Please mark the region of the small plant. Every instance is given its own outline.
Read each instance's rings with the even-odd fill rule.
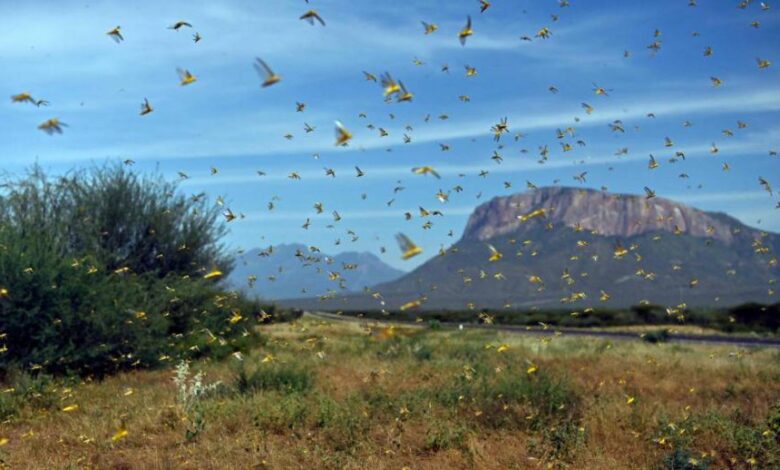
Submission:
[[[310,412],[310,407],[304,396],[298,393],[271,392],[259,399],[260,406],[258,408],[253,420],[255,426],[265,431],[269,431],[281,433],[303,427]]]
[[[780,400],[771,407],[769,415],[767,418],[767,425],[768,429],[780,443]]]
[[[306,393],[313,387],[314,379],[310,371],[301,366],[280,363],[262,364],[252,372],[246,370],[243,365],[238,371],[233,384],[236,391],[241,394],[247,394],[259,391],[273,390],[290,393]]]
[[[777,413],[780,409],[776,406],[770,409],[765,420],[754,420],[744,414],[738,409],[729,414],[723,414],[717,411],[711,410],[704,414],[691,416],[683,423],[677,423],[678,429],[676,433],[675,451],[666,457],[664,468],[675,469],[692,469],[703,468],[712,463],[707,459],[692,459],[694,464],[687,463],[686,451],[690,448],[701,448],[705,446],[696,435],[710,436],[717,435],[722,443],[721,453],[738,461],[750,463],[758,468],[779,468],[780,462],[780,441],[773,429],[779,419]],[[673,425],[662,422],[661,430]]]
[[[431,451],[437,451],[451,449],[461,449],[465,448],[466,439],[468,434],[468,430],[465,426],[459,425],[452,426],[450,423],[436,421],[427,429],[424,449]]]
[[[412,345],[411,348],[412,353],[415,358],[420,361],[427,361],[431,360],[433,356],[434,348],[430,344],[418,342]]]
[[[21,405],[18,399],[14,396],[9,393],[0,393],[0,421],[4,421],[18,414]]]
[[[660,343],[666,343],[669,339],[669,331],[666,329],[660,329],[662,330],[653,331],[646,333],[642,336],[642,340],[649,343],[653,344]]]
[[[218,381],[210,384],[204,384],[204,375],[202,371],[192,375],[188,361],[181,361],[176,367],[173,380],[177,387],[177,403],[180,411],[186,419],[188,424],[185,434],[186,441],[192,441],[202,432],[205,427],[205,416],[203,404],[203,400],[206,396],[215,391],[222,383]]]
[[[534,439],[538,439],[535,449],[556,458],[568,458],[584,438],[579,429],[583,412],[582,397],[565,376],[559,376],[540,371],[533,374],[507,368],[498,376],[481,364],[475,364],[474,367],[468,366],[450,382],[436,390],[435,399],[447,408],[457,406],[464,417],[468,416],[470,421],[493,430],[501,429],[523,430],[529,432]]]
[[[56,407],[60,401],[55,393],[56,388],[54,380],[51,376],[44,374],[33,375],[25,372],[11,371],[7,377],[7,388],[0,395],[0,422],[18,415],[22,408],[27,408],[35,410],[48,410]]]
[[[368,431],[370,427],[369,417],[360,410],[362,404],[359,397],[352,395],[342,402],[338,402],[329,397],[325,396],[319,398],[318,408],[314,415],[316,426],[321,429],[324,437],[336,451],[347,451],[354,448],[357,444]]]
[[[668,470],[705,470],[709,467],[707,461],[700,459],[694,458],[691,453],[687,448],[679,447],[675,447],[673,451],[665,457],[662,466],[663,469]]]

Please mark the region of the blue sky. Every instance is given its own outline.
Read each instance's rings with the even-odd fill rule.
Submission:
[[[741,10],[735,1],[698,0],[698,7],[688,7],[688,0],[640,1],[574,1],[562,8],[557,0],[498,0],[482,15],[477,0],[388,2],[333,0],[306,4],[303,0],[78,2],[45,0],[13,4],[0,19],[0,86],[7,96],[26,91],[51,103],[46,107],[0,101],[0,157],[5,171],[18,174],[36,161],[54,173],[107,160],[133,159],[139,171],[160,171],[172,180],[182,171],[189,175],[181,190],[224,197],[228,208],[247,217],[230,223],[230,246],[248,248],[288,242],[316,245],[326,252],[388,248],[383,260],[407,270],[426,259],[425,255],[403,263],[392,235],[402,230],[431,254],[457,240],[473,207],[494,197],[525,190],[527,180],[539,186],[557,183],[639,194],[648,185],[660,195],[704,209],[728,212],[750,225],[780,231],[777,201],[757,184],[760,175],[780,191],[780,157],[769,156],[770,150],[780,150],[779,6],[763,10],[758,1]],[[363,69],[377,75],[388,70],[415,94],[412,103],[384,103],[379,85],[363,80]],[[255,57],[261,57],[283,77],[280,83],[264,89],[252,66]],[[334,148],[333,121],[340,120],[355,136],[349,148]],[[54,116],[69,124],[62,135],[46,136],[36,125]],[[489,128],[506,115],[511,133],[496,146]],[[427,230],[416,213],[419,206],[445,213]],[[468,14],[473,18],[474,34],[463,48],[456,37]],[[328,26],[310,25],[297,17],[315,7]],[[199,80],[186,88],[179,86],[176,67],[189,69]],[[411,174],[412,166],[434,165],[443,179]],[[105,33],[119,24],[126,40],[116,45]],[[544,27],[551,29],[551,38],[521,41]],[[137,114],[145,97],[155,110],[143,118]],[[420,21],[439,24],[439,31],[425,36]],[[557,138],[555,129],[576,128],[575,137]],[[166,28],[181,19],[194,26],[177,31]],[[613,133],[608,124],[620,119],[626,133]],[[550,148],[549,160],[539,164],[539,146]],[[366,127],[370,123],[389,131],[387,138]],[[677,150],[685,152],[686,161],[668,162]],[[610,90],[608,96],[596,96],[593,83]],[[441,203],[434,195],[451,190],[449,202]],[[649,154],[654,155],[661,167],[648,170]],[[656,54],[646,47],[657,39],[663,46]],[[477,68],[477,76],[465,77],[466,64]],[[772,61],[768,68],[758,69],[756,58]],[[500,165],[490,159],[496,149],[504,159]],[[326,213],[317,216],[314,203],[322,202]],[[574,150],[563,153],[560,142],[570,142]],[[596,109],[588,116],[581,105],[584,101]],[[325,176],[324,167],[336,169],[336,178]],[[307,103],[304,113],[296,112],[296,101]],[[572,179],[587,170],[586,184]],[[713,87],[710,76],[721,78],[723,86]],[[342,221],[333,222],[332,210],[340,212]],[[293,170],[301,175],[300,181],[287,178]],[[664,147],[665,136],[675,141],[672,148]],[[196,31],[204,38],[198,44],[191,40]],[[355,164],[367,174],[357,179]],[[305,134],[304,122],[317,129]],[[452,148],[442,153],[439,143]],[[300,227],[311,218],[309,230]]]

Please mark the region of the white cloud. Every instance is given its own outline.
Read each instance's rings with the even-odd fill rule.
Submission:
[[[400,144],[401,131],[395,132],[388,138],[381,138],[358,127],[352,129],[356,135],[351,148],[333,148],[332,121],[340,117],[330,112],[308,113],[304,119],[319,126],[314,134],[304,134],[301,129],[303,117],[297,116],[290,118],[279,109],[271,108],[247,113],[235,112],[218,118],[216,123],[209,115],[189,117],[184,130],[186,136],[168,137],[157,132],[153,139],[117,141],[85,148],[82,141],[74,142],[75,146],[61,145],[56,156],[57,161],[78,161],[100,159],[113,155],[118,156],[117,149],[121,149],[121,154],[137,159],[165,160],[169,159],[251,157],[295,155],[309,156],[319,152],[337,152],[345,154],[363,150],[380,149]],[[528,131],[561,128],[572,125],[579,129],[605,125],[617,119],[626,120],[642,118],[649,112],[654,112],[657,120],[675,117],[693,117],[700,114],[739,113],[780,111],[780,89],[759,89],[754,91],[726,94],[714,98],[699,96],[677,99],[665,97],[647,98],[620,106],[596,102],[594,114],[587,116],[577,108],[571,112],[553,110],[543,113],[522,113],[508,116],[510,128],[514,131]],[[422,144],[488,136],[491,128],[500,115],[459,122],[434,122],[416,127],[412,142],[403,147],[408,148]],[[765,134],[761,139],[753,139],[757,151],[762,144],[765,150],[771,143],[772,135]],[[497,172],[515,171],[511,164],[495,168]],[[291,131],[296,135],[292,141],[284,140],[283,135]],[[28,156],[22,155],[16,159],[29,162]],[[578,115],[582,117],[580,123],[575,123],[573,118]],[[590,159],[591,163],[602,162],[606,159]],[[520,170],[534,167],[522,163]],[[70,133],[79,128],[71,123]],[[729,148],[724,144],[721,150]]]
[[[313,209],[310,211],[252,211],[245,213],[246,218],[242,220],[250,222],[257,221],[288,220],[299,220],[302,224],[307,218],[313,221],[318,220],[323,220],[330,223],[334,223],[331,211],[326,211],[321,214],[317,214]],[[411,207],[380,210],[338,211],[343,220],[339,223],[347,224],[351,221],[362,219],[390,218],[399,219],[403,219],[406,212],[412,213],[416,217],[419,209],[416,205],[415,207]],[[474,206],[444,206],[438,209],[446,216],[460,216],[469,215],[473,212]],[[437,220],[437,217],[431,220]]]
[[[473,164],[447,164],[435,165],[436,170],[444,177],[456,177],[461,174],[473,176],[486,169],[490,174],[505,174],[547,171],[564,168],[576,168],[579,172],[590,166],[605,165],[616,166],[626,164],[646,164],[648,154],[660,155],[669,152],[668,148],[658,146],[634,150],[631,156],[617,157],[611,154],[597,157],[573,158],[557,156],[542,164],[538,163],[536,155],[529,155],[497,165],[484,162]],[[217,175],[193,177],[183,182],[186,187],[199,187],[215,185],[230,185],[252,183],[260,184],[267,183],[301,184],[309,180],[332,180],[322,168],[297,171],[302,180],[291,182],[288,171],[279,170],[270,172],[263,176],[258,175],[254,170],[230,170],[221,172]],[[376,178],[391,180],[411,176],[412,165],[387,165],[383,166],[363,166],[366,180]],[[719,145],[720,153],[746,157],[765,152],[765,144],[755,139],[746,140]],[[701,142],[696,144],[674,147],[673,150],[685,152],[686,159],[710,157],[711,143]],[[356,179],[354,165],[339,165],[333,167],[340,185]],[[310,157],[304,166],[308,166],[311,161]]]

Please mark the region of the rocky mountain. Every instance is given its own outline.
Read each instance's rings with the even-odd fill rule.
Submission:
[[[587,189],[559,187],[549,187],[506,197],[498,197],[476,208],[468,222],[461,239],[447,250],[401,278],[375,287],[377,294],[327,299],[319,305],[325,308],[380,308],[380,294],[386,308],[394,309],[413,299],[424,299],[423,309],[503,308],[550,308],[623,307],[646,302],[670,306],[707,306],[730,305],[748,301],[767,302],[778,301],[774,291],[774,279],[780,275],[776,255],[780,250],[780,235],[748,227],[726,214],[701,211],[663,198],[610,193]],[[492,253],[488,245],[492,245],[503,256],[495,262],[488,261]]]
[[[549,223],[585,230],[601,236],[630,237],[656,231],[684,233],[691,236],[709,238],[731,244],[740,232],[731,230],[742,223],[723,214],[708,213],[659,197],[648,199],[642,196],[610,193],[592,190],[561,187],[547,187],[531,192],[505,197],[498,197],[476,208],[469,220],[462,239],[484,241],[499,236],[518,232],[524,223],[517,216],[542,208]],[[758,231],[744,227],[743,236],[754,237]]]
[[[237,258],[235,268],[228,278],[230,284],[251,294],[265,299],[274,300],[318,295],[332,290],[350,292],[357,292],[374,285],[396,279],[405,273],[386,264],[372,253],[346,252],[332,256],[307,247],[301,244],[282,244],[264,250],[255,249],[244,252]]]

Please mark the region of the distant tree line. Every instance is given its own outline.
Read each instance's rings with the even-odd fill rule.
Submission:
[[[780,303],[767,305],[755,303],[748,303],[731,307],[717,308],[668,308],[657,305],[638,305],[622,309],[617,308],[573,309],[505,310],[460,310],[416,311],[412,310],[400,311],[341,311],[346,315],[385,320],[414,321],[461,323],[481,323],[487,321],[501,325],[524,325],[537,326],[541,323],[552,326],[567,327],[601,327],[643,325],[661,325],[684,324],[701,326],[727,332],[780,334]]]

